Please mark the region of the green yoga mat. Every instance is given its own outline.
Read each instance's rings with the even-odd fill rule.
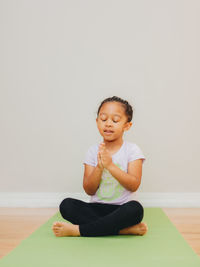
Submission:
[[[67,266],[72,267],[76,266],[85,267],[100,267],[104,266],[115,267],[121,266],[154,267],[167,267],[171,266],[176,267],[200,267],[200,258],[187,243],[165,214],[160,208],[144,208],[145,215],[143,221],[147,223],[149,229],[146,235],[142,236],[122,235],[99,237],[55,237],[52,231],[51,227],[54,221],[65,221],[58,212],[26,239],[19,243],[21,244],[0,260],[0,267],[61,267]]]

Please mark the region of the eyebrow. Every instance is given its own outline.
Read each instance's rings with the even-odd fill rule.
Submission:
[[[121,118],[121,116],[117,114],[113,114],[113,116],[117,116]],[[100,113],[100,115],[108,115],[105,113]]]

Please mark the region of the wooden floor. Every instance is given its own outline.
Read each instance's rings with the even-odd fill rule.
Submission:
[[[22,240],[26,238],[32,233],[41,225],[44,223],[59,210],[55,208],[0,208],[0,258],[6,255],[19,244]],[[163,210],[195,252],[200,256],[200,208],[164,208]]]

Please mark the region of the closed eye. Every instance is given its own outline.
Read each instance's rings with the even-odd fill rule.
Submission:
[[[113,121],[114,123],[118,123],[120,121]],[[101,121],[105,121],[107,120],[103,120]]]

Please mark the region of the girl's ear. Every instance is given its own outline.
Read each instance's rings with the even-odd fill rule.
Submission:
[[[124,131],[128,131],[133,124],[132,122],[128,122],[125,124]]]

